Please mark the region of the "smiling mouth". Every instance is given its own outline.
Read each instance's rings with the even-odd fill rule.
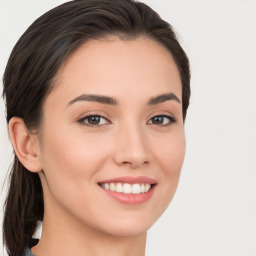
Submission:
[[[123,183],[117,182],[119,183],[108,183],[104,182],[102,183],[98,183],[103,189],[111,191],[125,194],[141,194],[146,193],[156,184],[142,183],[134,183],[136,184]]]
[[[157,185],[157,181],[155,179],[145,176],[131,177],[133,176],[121,176],[123,177],[118,177],[98,182],[99,187],[105,192],[105,194],[118,201],[125,204],[140,204],[145,202],[149,200],[153,196],[155,189]]]

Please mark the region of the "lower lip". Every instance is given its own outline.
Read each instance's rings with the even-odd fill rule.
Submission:
[[[109,196],[122,203],[131,204],[140,204],[149,200],[152,196],[154,192],[156,185],[155,183],[148,192],[137,194],[128,194],[117,192],[112,191],[102,188]]]

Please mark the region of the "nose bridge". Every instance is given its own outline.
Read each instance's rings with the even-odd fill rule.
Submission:
[[[117,137],[116,143],[115,160],[118,164],[128,164],[134,168],[138,167],[149,162],[149,149],[147,145],[146,133],[142,126],[137,123],[133,121],[128,122],[119,127]]]

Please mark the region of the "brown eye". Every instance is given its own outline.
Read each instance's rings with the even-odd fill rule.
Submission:
[[[87,118],[88,123],[91,124],[95,125],[96,124],[100,124],[101,118],[102,117],[96,116],[91,116]]]
[[[174,117],[166,115],[160,115],[152,117],[149,121],[149,124],[160,125],[164,126],[165,125],[170,125],[172,123],[176,122],[176,119]]]
[[[78,121],[78,122],[88,126],[99,126],[104,125],[109,122],[105,117],[98,115],[89,115],[84,117],[79,120]]]

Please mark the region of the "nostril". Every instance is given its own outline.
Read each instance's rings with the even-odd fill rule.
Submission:
[[[126,165],[131,165],[132,168],[137,168],[143,165],[148,165],[149,163],[149,161],[142,162],[140,161],[134,161],[128,162],[130,161],[123,161],[125,162],[121,162]]]

